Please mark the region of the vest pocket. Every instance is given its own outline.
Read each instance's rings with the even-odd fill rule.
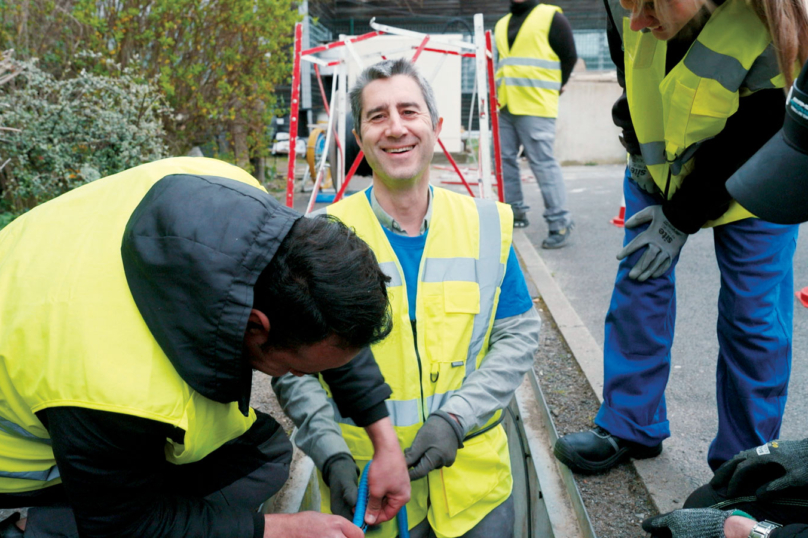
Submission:
[[[431,497],[435,512],[443,508],[449,517],[453,517],[486,498],[509,472],[508,465],[502,462],[492,443],[494,436],[501,434],[501,428],[497,428],[491,432],[468,440],[458,452],[456,462],[450,467],[445,467],[430,474],[430,480],[432,485],[434,475],[439,475],[443,489],[440,496],[432,488]]]
[[[695,93],[692,108],[692,114],[717,118],[727,118],[737,111],[739,103],[739,96],[737,92],[731,92],[725,88],[717,81],[712,79],[702,78]]]
[[[475,315],[480,313],[480,295],[478,283],[472,282],[464,282],[452,281],[443,283],[444,292],[442,297],[430,297],[425,305],[431,322],[435,328],[435,339],[429,339],[434,346],[430,355],[430,360],[434,363],[452,363],[460,361],[465,361],[473,329]]]

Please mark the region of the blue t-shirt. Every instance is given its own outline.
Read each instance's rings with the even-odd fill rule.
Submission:
[[[423,234],[415,237],[399,235],[383,227],[389,241],[401,265],[404,275],[408,295],[409,315],[411,320],[416,319],[415,312],[415,304],[417,289],[419,268],[425,246],[428,230]],[[496,313],[494,319],[501,319],[525,313],[533,306],[521,268],[512,246],[511,246]]]

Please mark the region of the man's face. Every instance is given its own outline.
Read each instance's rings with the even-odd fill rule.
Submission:
[[[648,28],[657,39],[665,41],[672,39],[695,17],[706,3],[706,0],[622,0],[621,4],[627,9],[631,10],[630,23],[631,30],[636,31]]]
[[[396,75],[387,79],[374,80],[363,89],[360,133],[356,134],[357,141],[374,173],[374,176],[391,188],[401,187],[417,182],[429,168],[442,121],[433,130],[431,118],[420,88],[410,76]]]
[[[326,339],[311,345],[305,345],[293,350],[251,347],[247,349],[246,354],[253,368],[274,377],[290,373],[296,376],[311,374],[345,365],[359,353],[360,349],[356,348],[344,348],[337,345],[339,342],[336,336],[332,335]]]

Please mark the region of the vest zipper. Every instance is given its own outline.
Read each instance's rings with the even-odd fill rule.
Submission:
[[[423,371],[422,366],[420,355],[418,348],[417,341],[417,335],[416,320],[411,320],[411,324],[414,341],[414,348],[417,360],[419,371],[419,383],[421,398],[421,412],[422,420],[425,424],[426,418],[424,406],[425,401],[424,398],[424,392],[422,380]]]

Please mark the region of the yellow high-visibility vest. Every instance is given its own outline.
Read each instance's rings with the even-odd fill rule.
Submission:
[[[554,118],[558,116],[558,101],[562,78],[560,61],[558,56],[549,44],[548,36],[553,17],[562,11],[558,6],[539,4],[528,15],[518,33],[512,48],[508,45],[508,25],[512,14],[507,15],[498,21],[495,27],[495,39],[499,58],[495,78],[498,89],[498,99],[500,108],[507,107],[509,112],[515,115],[525,115]]]
[[[433,188],[432,215],[418,277],[415,332],[410,322],[406,283],[400,264],[364,192],[360,192],[328,208],[328,213],[340,218],[371,246],[383,271],[392,278],[388,288],[394,324],[393,332],[384,340],[371,348],[392,393],[386,403],[401,446],[407,449],[431,412],[439,410],[453,393],[461,388],[466,377],[479,368],[487,352],[502,281],[512,241],[512,213],[508,207],[493,201],[464,196],[439,188]],[[427,517],[439,538],[455,537],[466,533],[511,495],[512,481],[506,434],[499,422],[500,410],[486,425],[470,433],[452,466],[433,471],[427,477],[412,484],[412,498],[407,507],[411,527]],[[373,446],[364,430],[341,416],[334,406],[343,435],[361,469],[373,457]],[[395,522],[387,522],[375,537],[396,536]],[[321,479],[323,510],[329,511],[328,489]]]
[[[222,404],[201,396],[181,378],[146,326],[131,295],[124,272],[120,249],[125,227],[134,210],[155,182],[171,174],[213,175],[236,180],[262,188],[247,172],[221,161],[199,158],[173,158],[146,164],[83,186],[29,211],[0,232],[0,438],[0,492],[22,492],[40,489],[61,482],[47,431],[34,413],[49,407],[74,406],[140,417],[172,425],[184,431],[183,445],[167,439],[166,460],[179,464],[194,462],[247,431],[256,419],[252,408],[246,417],[239,411],[237,402]]]
[[[737,111],[740,97],[762,89],[784,87],[785,81],[779,70],[771,37],[766,27],[745,0],[728,0],[716,9],[683,59],[665,76],[667,43],[657,39],[650,33],[630,31],[628,17],[623,19],[623,35],[625,55],[626,90],[633,123],[646,164],[658,187],[670,198],[697,164],[693,156],[701,143],[716,136],[724,129],[728,117]],[[727,211],[718,219],[708,222],[704,226],[715,226],[754,216],[733,200]]]

